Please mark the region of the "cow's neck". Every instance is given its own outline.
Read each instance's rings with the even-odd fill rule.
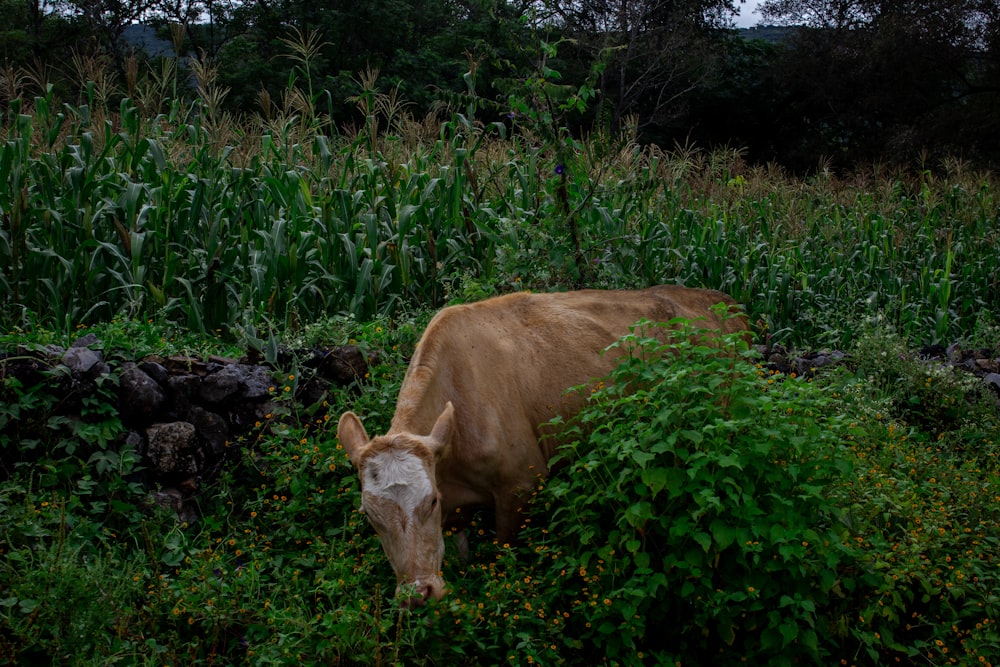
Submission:
[[[395,413],[387,435],[398,433],[411,433],[421,435],[428,435],[449,399],[440,388],[440,383],[434,381],[435,371],[425,365],[412,365],[405,378],[397,401]]]

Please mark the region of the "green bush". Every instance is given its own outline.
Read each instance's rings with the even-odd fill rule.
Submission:
[[[115,529],[127,526],[137,508],[132,503],[140,489],[138,484],[128,481],[140,465],[140,457],[133,447],[124,443],[125,429],[116,409],[117,374],[111,373],[88,380],[75,379],[65,365],[31,361],[37,366],[38,382],[26,387],[14,374],[8,375],[7,364],[0,364],[0,480],[19,473],[33,491],[61,500],[71,500],[103,522],[115,522]]]
[[[854,582],[844,574],[856,558],[833,491],[851,471],[850,457],[844,454],[849,424],[831,411],[830,391],[804,379],[777,380],[745,360],[745,342],[729,337],[719,349],[686,329],[666,344],[636,331],[618,344],[626,354],[608,383],[594,387],[584,410],[561,430],[569,442],[558,456],[565,467],[545,484],[534,510],[536,519],[545,522],[544,541],[559,557],[544,559],[535,575],[549,583],[549,607],[572,610],[564,636],[568,648],[590,653],[598,646],[611,664],[719,663],[786,664],[817,661],[831,654],[837,637],[831,612]]]
[[[879,320],[863,328],[852,348],[851,360],[861,383],[855,386],[865,391],[866,399],[855,406],[861,414],[875,415],[879,419],[898,419],[910,425],[918,426],[935,435],[962,429],[989,415],[994,409],[987,397],[983,382],[968,372],[954,367],[946,361],[922,359],[908,347],[905,340],[890,327]]]

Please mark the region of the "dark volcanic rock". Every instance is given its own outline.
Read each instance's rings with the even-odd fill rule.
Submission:
[[[72,343],[71,347],[76,348],[82,348],[89,347],[99,342],[99,340],[95,333],[89,333],[77,339]]]
[[[162,416],[162,412],[167,402],[167,397],[160,385],[139,367],[135,365],[129,365],[122,373],[119,380],[122,417],[129,423],[146,423]]]
[[[188,420],[194,427],[198,437],[209,446],[211,454],[215,457],[220,457],[224,455],[227,443],[230,437],[229,426],[225,418],[196,405],[191,407],[188,416]]]
[[[210,374],[203,378],[200,389],[200,398],[210,403],[220,403],[233,396],[240,390],[246,373],[236,363],[221,368],[216,372]]]
[[[272,374],[267,368],[261,366],[245,365],[240,365],[245,369],[243,373],[243,398],[252,401],[268,398],[270,394],[270,390],[274,385]]]
[[[61,362],[70,369],[74,376],[87,379],[91,379],[108,372],[108,368],[103,362],[103,355],[99,352],[83,347],[71,347],[63,354]]]
[[[239,448],[232,446],[277,411],[275,367],[217,356],[200,358],[183,355],[151,355],[141,360],[122,362],[118,370],[117,409],[129,431],[120,443],[143,457],[144,467],[129,477],[155,491],[151,501],[174,509],[182,522],[195,520],[195,503],[189,501],[204,480],[210,480],[239,455]],[[103,356],[97,337],[89,333],[67,349],[54,346],[0,352],[0,380],[13,377],[26,389],[46,382],[48,393],[63,394],[68,398],[58,404],[59,416],[80,421],[83,407],[81,398],[91,391],[99,377],[111,371]],[[294,400],[310,404],[323,397],[334,385],[352,386],[368,372],[368,357],[355,345],[325,350],[314,350],[298,360],[303,370]],[[6,475],[18,461],[0,460],[0,475]]]
[[[138,368],[147,375],[159,385],[165,385],[169,376],[167,369],[162,365],[154,361],[144,361],[138,364]]]
[[[368,359],[358,346],[352,345],[346,345],[328,351],[315,353],[318,358],[318,375],[342,385],[349,384],[363,377],[368,371]]]
[[[198,471],[193,455],[196,442],[196,431],[194,426],[187,422],[179,421],[167,423],[154,424],[146,430],[148,443],[147,456],[154,466],[156,471],[161,474],[174,473],[194,473]]]

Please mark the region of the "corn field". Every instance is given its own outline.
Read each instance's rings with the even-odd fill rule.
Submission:
[[[492,290],[643,286],[659,282],[720,288],[744,303],[755,325],[777,340],[843,343],[858,322],[879,315],[912,340],[929,343],[957,340],[1000,313],[1000,219],[995,176],[969,172],[958,160],[912,175],[880,168],[848,177],[819,172],[808,179],[794,178],[774,166],[747,166],[736,149],[705,152],[680,146],[670,153],[629,140],[595,136],[577,142],[570,161],[525,128],[479,123],[469,114],[417,121],[393,107],[388,96],[360,99],[367,122],[349,135],[293,112],[238,120],[202,107],[171,103],[162,114],[145,114],[127,97],[113,110],[92,99],[76,107],[45,97],[11,103],[0,131],[0,324],[8,330],[41,326],[67,331],[79,324],[124,317],[178,322],[196,331],[236,332],[241,326],[293,330],[324,316],[392,317],[408,309],[438,307],[471,284]]]

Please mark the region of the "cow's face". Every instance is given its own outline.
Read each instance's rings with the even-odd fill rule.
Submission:
[[[379,536],[397,579],[397,594],[412,586],[413,597],[407,602],[421,604],[429,599],[440,599],[444,593],[444,583],[440,573],[444,547],[441,525],[441,500],[435,477],[435,461],[445,450],[451,438],[454,410],[449,402],[429,435],[401,434],[377,437],[370,441],[359,419],[350,411],[341,417],[338,427],[338,439],[359,471],[362,493],[362,507]]]

